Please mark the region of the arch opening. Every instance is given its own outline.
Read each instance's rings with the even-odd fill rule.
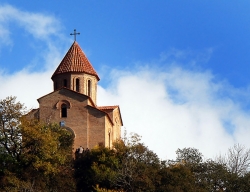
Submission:
[[[66,87],[67,87],[67,79],[64,79],[63,82],[63,86]]]
[[[91,80],[88,80],[87,83],[87,94],[90,98],[91,94]]]
[[[61,117],[67,117],[67,105],[63,103],[61,106]]]
[[[80,90],[80,82],[78,77],[76,80],[76,84],[75,89],[78,93]]]

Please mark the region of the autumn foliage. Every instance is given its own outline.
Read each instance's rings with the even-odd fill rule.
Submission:
[[[0,191],[43,192],[60,191],[92,192],[90,191],[103,192],[211,192],[215,191],[242,192],[250,191],[250,151],[242,146],[238,144],[228,150],[228,153],[215,159],[205,159],[200,151],[194,148],[189,148],[177,149],[176,154],[176,159],[172,160],[160,160],[157,155],[141,142],[141,138],[138,134],[125,135],[122,139],[117,141],[113,144],[114,148],[110,149],[100,145],[91,150],[85,151],[75,159],[72,153],[73,136],[65,129],[55,124],[43,124],[37,121],[31,120],[26,118],[25,114],[27,114],[23,105],[16,101],[14,97],[8,97],[0,102]]]

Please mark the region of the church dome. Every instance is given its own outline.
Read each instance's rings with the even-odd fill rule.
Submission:
[[[57,68],[51,78],[53,79],[56,76],[60,74],[67,73],[84,73],[92,75],[93,75],[97,78],[98,82],[100,79],[98,75],[82,50],[76,41],[74,41],[74,42],[66,54]]]

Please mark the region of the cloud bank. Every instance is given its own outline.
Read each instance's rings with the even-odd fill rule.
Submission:
[[[224,81],[215,81],[213,74],[209,72],[190,71],[174,65],[173,67],[159,71],[148,68],[142,69],[132,73],[128,71],[115,71],[113,77],[113,84],[105,88],[99,87],[98,103],[102,105],[115,103],[120,104],[121,110],[123,116],[124,124],[128,132],[135,132],[142,136],[143,141],[147,145],[163,159],[174,159],[177,148],[192,147],[198,148],[202,152],[206,158],[213,158],[221,153],[224,154],[229,147],[236,143],[240,143],[250,148],[248,137],[250,133],[250,116],[249,112],[244,110],[240,101],[236,98],[235,94],[239,95],[239,91],[231,87]]]

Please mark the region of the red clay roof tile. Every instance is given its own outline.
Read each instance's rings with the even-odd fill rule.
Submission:
[[[120,106],[116,105],[114,106],[98,106],[96,107],[100,110],[113,110],[118,107]]]
[[[52,78],[56,75],[64,73],[73,72],[81,72],[96,76],[99,81],[100,79],[98,75],[91,64],[82,50],[76,41],[74,41],[74,42],[64,57],[61,62],[52,76]]]

